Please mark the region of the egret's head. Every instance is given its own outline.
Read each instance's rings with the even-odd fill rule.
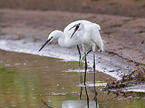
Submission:
[[[85,29],[84,28],[84,26],[82,22],[81,22],[77,24],[76,24],[72,27],[68,30],[70,30],[74,28],[75,28],[73,34],[71,35],[71,39],[77,30],[78,31]]]
[[[58,30],[55,30],[51,32],[48,37],[48,41],[51,37],[53,39],[51,40],[59,38],[62,34],[62,31]]]
[[[55,39],[59,38],[61,31],[57,30],[54,31],[53,31],[48,35],[48,39],[47,40],[42,46],[39,50],[40,52],[44,47],[45,45]]]

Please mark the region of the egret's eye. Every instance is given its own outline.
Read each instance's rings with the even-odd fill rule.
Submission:
[[[54,37],[52,36],[48,39],[50,40]]]

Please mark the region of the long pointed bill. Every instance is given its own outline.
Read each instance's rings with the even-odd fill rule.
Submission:
[[[40,52],[44,47],[52,38],[51,36],[51,38],[47,40],[39,50],[38,52]]]
[[[71,27],[68,31],[69,31],[78,25],[79,24],[75,24],[75,25]]]
[[[77,30],[75,29],[73,33],[70,38],[71,39]]]

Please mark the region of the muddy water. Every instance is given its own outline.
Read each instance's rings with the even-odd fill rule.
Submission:
[[[60,59],[56,59],[52,58],[33,55],[18,53],[9,52],[5,51],[0,51],[0,108],[48,108],[48,104],[49,105],[54,108],[68,108],[70,107],[65,107],[67,103],[71,103],[71,106],[76,105],[72,108],[77,108],[77,105],[79,106],[78,108],[84,108],[82,107],[86,101],[80,101],[80,91],[81,89],[78,73],[72,70],[77,70],[78,66],[78,62],[66,62]],[[107,94],[107,92],[104,92],[100,91],[101,87],[97,87],[98,95],[98,100],[99,108],[117,108],[115,107],[122,108],[144,108],[145,106],[145,100],[137,98],[138,99],[133,99],[132,97],[128,98],[120,97],[122,96],[116,97],[115,96],[117,95],[113,94]],[[105,83],[114,79],[102,73],[97,72],[97,79],[96,77],[97,82],[101,82]],[[88,86],[87,89],[90,101],[94,98],[93,88],[94,87],[90,86]],[[90,70],[87,74],[87,83],[91,84],[92,82],[93,74]],[[83,87],[82,96],[82,100],[86,100],[86,97],[85,90]],[[94,104],[90,102],[92,106]]]

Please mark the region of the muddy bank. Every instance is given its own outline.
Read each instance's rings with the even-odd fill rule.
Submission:
[[[145,18],[145,14],[143,14],[145,9],[145,1],[143,0],[120,0],[122,1],[114,0],[74,0],[76,1],[72,0],[35,0],[1,0],[0,3],[0,8],[18,9],[31,10],[39,10],[48,11],[52,10],[57,11],[77,12],[89,13],[102,14],[114,15],[121,16],[137,17],[141,17]]]
[[[107,86],[103,89],[109,91],[114,92],[119,95],[119,93],[130,92],[144,92],[145,94],[145,84],[144,86],[145,82],[145,67],[141,68],[135,70],[131,73],[127,75],[124,75],[121,80],[117,81],[113,81],[113,82],[107,84]]]

